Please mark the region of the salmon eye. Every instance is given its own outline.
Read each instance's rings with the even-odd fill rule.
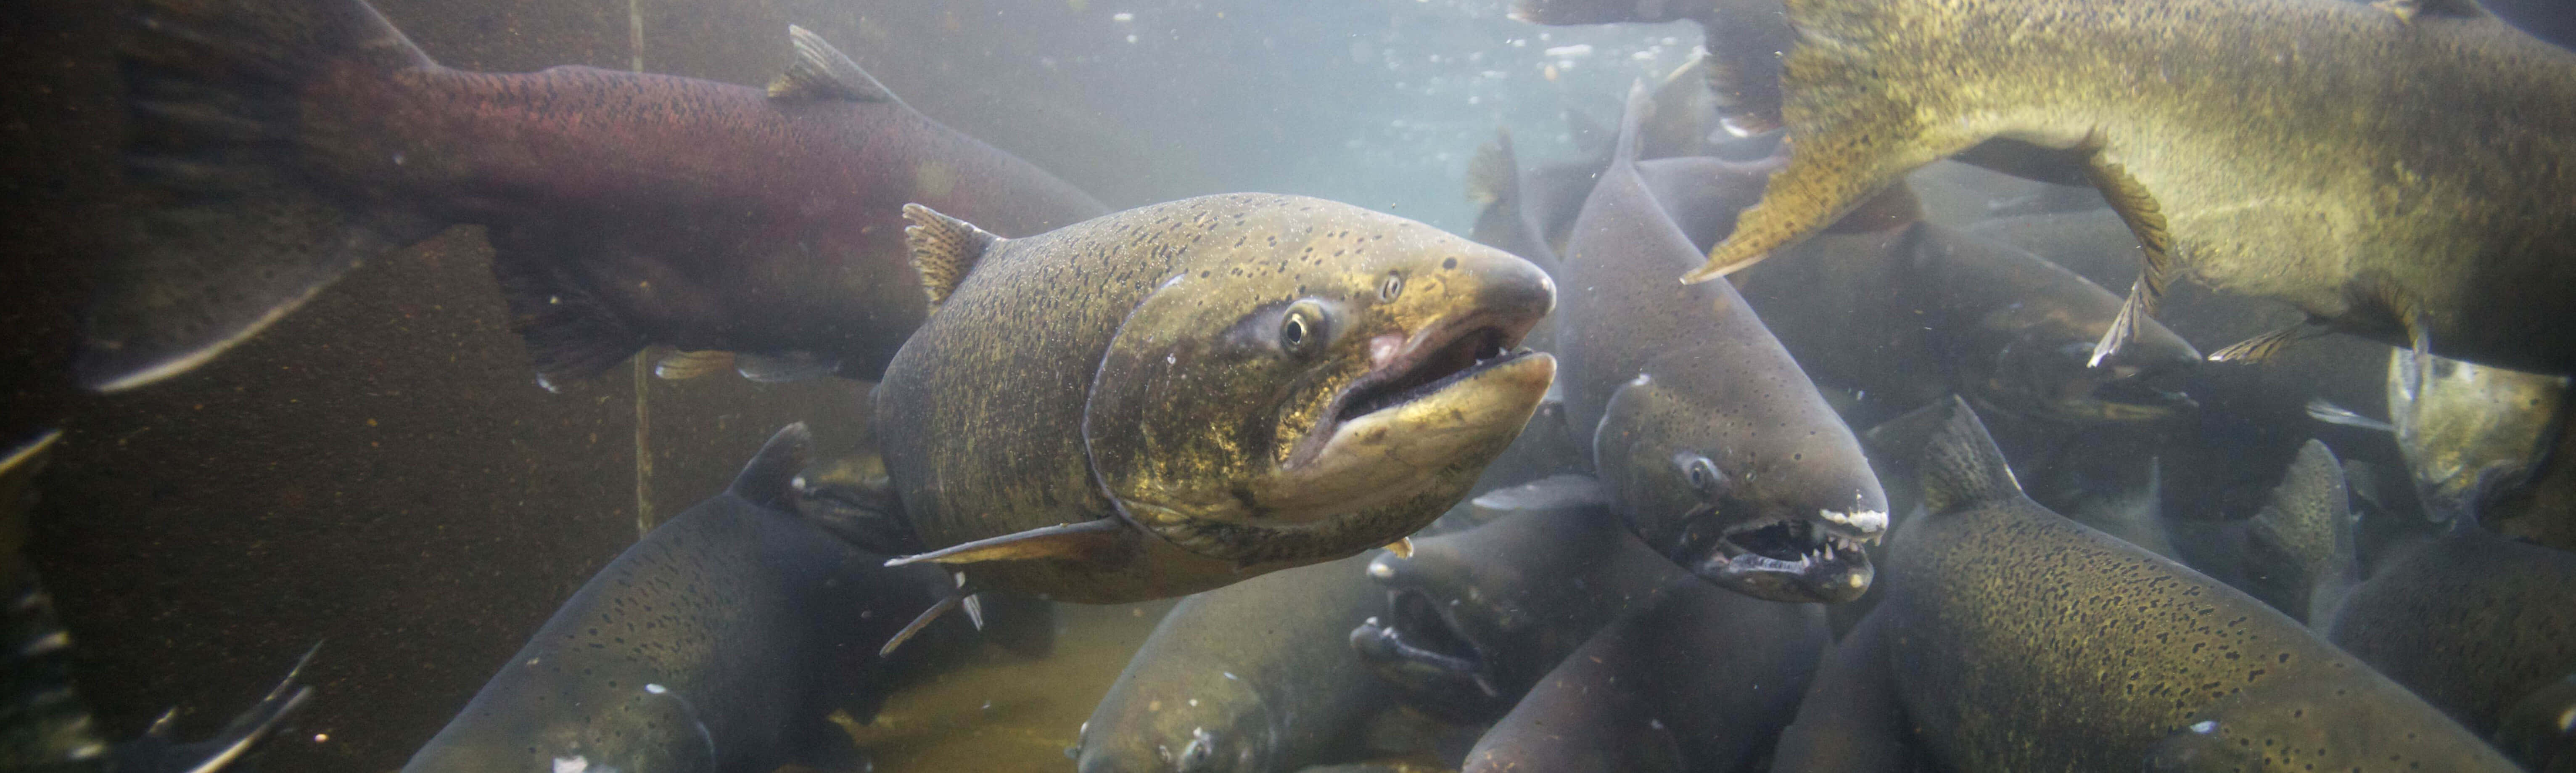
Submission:
[[[1684,463],[1684,473],[1689,486],[1704,492],[1713,490],[1718,481],[1717,473],[1712,462],[1704,457],[1693,456]]]
[[[1379,294],[1382,301],[1393,301],[1400,296],[1404,288],[1404,281],[1401,275],[1395,274],[1389,274],[1382,283],[1379,289]]]
[[[1314,301],[1306,300],[1292,305],[1282,316],[1277,335],[1278,345],[1281,351],[1292,355],[1303,356],[1311,354],[1322,347],[1330,336],[1323,307]]]

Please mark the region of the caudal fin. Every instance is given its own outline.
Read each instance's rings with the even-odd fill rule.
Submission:
[[[1921,471],[1924,504],[1928,512],[1936,515],[1963,507],[2018,498],[2022,496],[2022,490],[2001,452],[1980,420],[1964,400],[1953,395],[1951,399],[1952,414],[1925,447]]]
[[[436,66],[373,9],[356,0],[292,2],[145,0],[133,15],[134,33],[121,54],[121,73],[128,89],[132,133],[124,156],[129,177],[149,195],[104,271],[88,316],[76,374],[85,385],[106,392],[136,387],[185,372],[262,330],[365,260],[432,235],[445,224],[402,208],[377,205],[307,167],[313,141],[300,125],[309,107],[299,100],[308,82],[329,73],[380,72]]]
[[[2318,629],[2358,575],[2347,484],[2340,463],[2324,444],[2311,438],[2304,446],[2252,521],[2249,537],[2252,554],[2245,573],[2268,591],[2254,594]]]
[[[1480,207],[1488,207],[1500,203],[1506,206],[1518,206],[1519,168],[1509,128],[1498,131],[1495,141],[1480,147],[1469,163],[1466,178],[1466,192],[1470,202]]]

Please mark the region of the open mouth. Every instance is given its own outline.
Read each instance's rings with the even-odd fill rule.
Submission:
[[[1512,350],[1518,338],[1500,327],[1484,326],[1470,329],[1449,339],[1446,343],[1401,355],[1398,359],[1359,381],[1345,393],[1333,415],[1336,421],[1346,421],[1433,394],[1456,382],[1532,354],[1529,350]]]
[[[1444,707],[1461,716],[1476,716],[1508,708],[1491,674],[1491,663],[1484,653],[1442,615],[1439,603],[1423,592],[1409,589],[1390,591],[1390,613],[1386,618],[1372,617],[1351,633],[1351,644],[1381,677],[1428,704]]]
[[[1759,598],[1792,603],[1840,603],[1858,598],[1868,587],[1875,574],[1866,547],[1876,537],[1855,537],[1808,518],[1774,518],[1734,525],[1712,536],[1695,535],[1684,540],[1673,559],[1696,575],[1727,588]]]

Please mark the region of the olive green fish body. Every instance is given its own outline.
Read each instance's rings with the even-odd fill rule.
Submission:
[[[2495,731],[2508,708],[2522,697],[2576,671],[2576,554],[2522,543],[2471,527],[2461,527],[2382,567],[2351,592],[2331,628],[2331,639],[2346,651],[2414,691],[2464,725],[2484,735]]]
[[[1909,523],[1889,560],[1891,594],[1882,605],[1891,678],[1918,736],[1946,765],[1963,770],[2139,770],[2142,761],[2163,765],[2249,748],[2268,766],[2309,762],[2331,770],[2513,770],[2512,765],[2430,705],[2257,600],[2168,560],[2067,520],[2025,498],[1972,411],[1958,406],[1949,426],[1932,444],[1925,463],[1927,516]]]
[[[2576,279],[2576,222],[2562,216],[2576,201],[2576,56],[2486,18],[2427,13],[2409,19],[2368,5],[2324,0],[2185,0],[2151,3],[2100,3],[2071,0],[1794,0],[1788,10],[1801,35],[1782,76],[1793,156],[1764,199],[1693,280],[1731,270],[1815,231],[1909,170],[1996,137],[2091,151],[2091,175],[2149,248],[2146,312],[2163,286],[2162,259],[2222,290],[2280,298],[2339,328],[2404,346],[2419,323],[2440,354],[2555,374],[2576,369],[2576,325],[2567,302]]]
[[[1303,197],[1232,193],[1121,212],[1027,239],[1001,240],[948,255],[964,266],[926,266],[937,310],[897,356],[873,397],[890,475],[924,545],[934,550],[1049,527],[1085,523],[1101,528],[1046,556],[984,561],[970,574],[982,583],[1071,601],[1104,603],[1187,594],[1281,568],[1337,558],[1392,541],[1425,525],[1457,499],[1526,422],[1554,374],[1552,358],[1507,352],[1553,304],[1546,274],[1525,261],[1401,218]],[[916,248],[926,227],[973,228],[917,209]]]
[[[1390,705],[1391,692],[1345,643],[1350,630],[1386,608],[1386,594],[1366,575],[1369,557],[1362,555],[1276,573],[1192,596],[1168,612],[1084,725],[1075,767],[1083,773],[1191,773],[1293,771],[1312,764],[1347,760],[1361,748],[1362,726],[1376,710]]]

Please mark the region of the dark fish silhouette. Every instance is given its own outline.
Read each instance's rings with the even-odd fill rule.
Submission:
[[[1075,768],[1082,773],[1262,773],[1294,771],[1316,763],[1346,761],[1358,755],[1370,716],[1392,704],[1391,691],[1344,641],[1352,628],[1386,608],[1386,594],[1368,577],[1369,553],[1283,571],[1187,597],[1164,618],[1081,728]]]
[[[1663,210],[1637,169],[1634,152],[1646,91],[1633,89],[1614,159],[1581,210],[1560,268],[1565,304],[1556,319],[1569,428],[1591,442],[1596,472],[1628,522],[1649,545],[1713,583],[1776,601],[1849,601],[1867,590],[1872,572],[1867,548],[1887,526],[1887,497],[1850,430],[1731,284],[1683,286],[1658,276],[1693,260],[1697,251]]]
[[[18,447],[0,450],[0,592],[5,592],[6,612],[0,622],[0,754],[0,770],[57,773],[214,773],[235,763],[272,732],[278,724],[312,697],[314,690],[295,681],[314,654],[309,651],[267,695],[207,740],[182,743],[171,738],[171,714],[164,714],[138,738],[110,745],[99,733],[69,674],[73,640],[55,616],[52,600],[24,555],[33,480],[61,431],[52,430]]]
[[[799,515],[793,481],[804,466],[809,433],[797,423],[778,432],[725,491],[659,526],[586,582],[403,769],[412,773],[573,770],[766,773],[789,761],[836,766],[852,753],[847,735],[826,718],[838,709],[863,722],[872,717],[901,664],[879,657],[879,645],[954,589],[946,574],[932,567],[884,567],[885,556],[852,546]],[[903,656],[935,651],[916,642]]]
[[[1100,203],[1041,170],[916,113],[816,35],[791,27],[793,62],[767,90],[708,81],[569,66],[516,75],[444,69],[360,0],[190,2],[151,0],[136,12],[136,34],[122,57],[135,126],[127,166],[153,193],[91,309],[78,377],[101,391],[134,387],[187,371],[272,324],[357,265],[461,222],[487,225],[498,277],[543,385],[596,374],[652,344],[746,353],[745,373],[773,379],[830,372],[872,380],[926,312],[902,244],[900,205],[922,201],[1009,235],[1029,235],[1103,213]]]

